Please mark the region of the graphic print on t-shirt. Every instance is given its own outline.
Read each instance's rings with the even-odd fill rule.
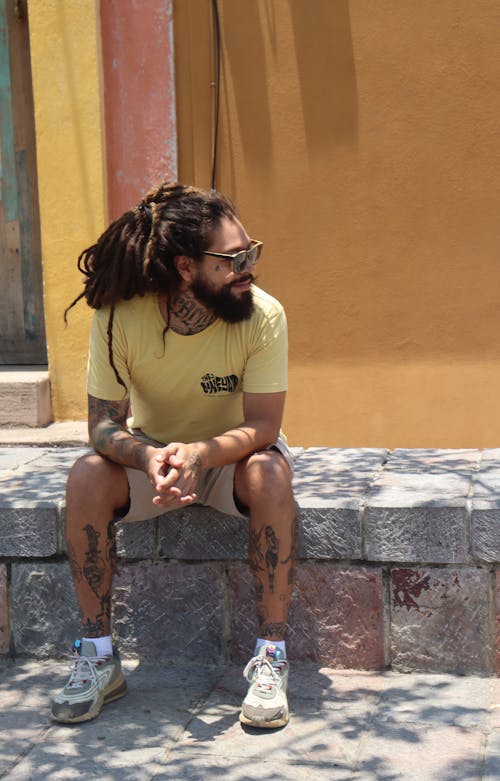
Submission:
[[[207,373],[202,376],[200,384],[205,394],[212,394],[233,393],[236,389],[239,381],[237,376],[233,374],[225,377],[219,377],[211,373]]]

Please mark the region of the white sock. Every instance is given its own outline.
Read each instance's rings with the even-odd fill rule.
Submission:
[[[91,642],[95,645],[96,651],[96,655],[99,656],[112,655],[113,651],[112,644],[112,639],[111,635],[101,637],[93,638],[82,637],[82,641],[87,641]]]
[[[280,650],[284,659],[286,659],[286,645],[285,641],[278,641],[258,638],[256,642],[254,655],[257,655],[259,650],[262,645],[273,645]]]

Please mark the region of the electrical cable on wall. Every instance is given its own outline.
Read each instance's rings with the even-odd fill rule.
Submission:
[[[216,169],[218,145],[219,127],[220,93],[221,48],[220,31],[220,24],[218,4],[217,0],[212,0],[214,40],[216,72],[215,97],[215,110],[214,133],[212,164],[211,190],[216,190]]]

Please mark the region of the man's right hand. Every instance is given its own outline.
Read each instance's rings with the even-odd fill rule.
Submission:
[[[150,481],[156,493],[153,499],[153,504],[171,509],[188,505],[195,501],[197,496],[195,492],[184,493],[179,486],[180,478],[180,474],[179,470],[169,464],[168,460],[170,453],[169,448],[152,448],[151,455],[148,455],[147,473]]]

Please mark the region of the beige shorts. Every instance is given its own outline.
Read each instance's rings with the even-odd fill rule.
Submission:
[[[235,516],[244,517],[249,517],[236,506],[234,494],[234,475],[236,464],[203,470],[197,488],[198,498],[196,504],[212,507],[224,513]],[[144,472],[126,466],[126,471],[129,484],[129,493],[130,505],[127,513],[116,518],[125,522],[131,522],[150,519],[168,512],[167,508],[152,503],[155,492]],[[268,446],[266,450],[276,449],[282,454],[293,472],[293,456],[284,439],[280,437],[275,444]],[[133,430],[134,436],[157,447],[164,447],[165,445],[149,438],[140,431]]]

